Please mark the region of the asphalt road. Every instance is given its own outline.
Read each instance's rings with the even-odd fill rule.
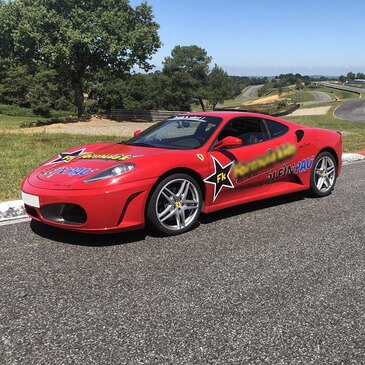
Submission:
[[[244,92],[236,97],[236,100],[239,101],[244,101],[252,99],[254,97],[254,93],[255,91],[263,86],[263,84],[259,84],[261,85],[254,85],[247,88],[246,88]]]
[[[334,111],[334,115],[338,118],[350,120],[363,121],[365,121],[365,100],[356,100],[354,101],[350,101],[345,103],[341,105]]]
[[[317,102],[326,102],[331,101],[331,98],[327,93],[319,91],[311,91],[311,92],[315,97]]]
[[[334,192],[328,198],[314,199],[297,194],[243,206],[202,217],[200,225],[187,234],[169,238],[154,237],[142,231],[110,236],[88,236],[49,228],[43,225],[30,222],[0,227],[0,364],[242,364],[361,364],[365,358],[365,188],[365,162],[345,166]]]

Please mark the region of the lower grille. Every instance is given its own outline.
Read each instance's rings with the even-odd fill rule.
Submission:
[[[54,222],[59,223],[78,225],[84,224],[87,220],[87,215],[85,210],[80,206],[76,204],[64,203],[58,204],[52,204],[46,205],[41,207],[41,213],[44,219]]]

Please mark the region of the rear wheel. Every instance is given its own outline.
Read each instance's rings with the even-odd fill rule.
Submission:
[[[167,177],[158,184],[154,190],[149,201],[147,209],[147,222],[149,227],[160,233],[171,235],[176,235],[187,231],[193,227],[199,216],[202,204],[202,194],[199,185],[194,178],[186,174],[175,174]]]
[[[316,159],[313,165],[313,168],[311,172],[311,180],[310,189],[314,196],[323,197],[329,195],[335,186],[337,165],[334,156],[329,152],[326,151],[319,154]]]

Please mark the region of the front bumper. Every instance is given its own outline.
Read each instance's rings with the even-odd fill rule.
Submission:
[[[102,233],[108,231],[113,232],[143,228],[145,224],[145,207],[149,193],[157,178],[152,178],[131,183],[127,183],[109,187],[103,188],[84,190],[57,190],[35,187],[29,183],[28,178],[23,182],[22,189],[24,193],[33,195],[39,198],[39,207],[29,206],[26,203],[26,211],[30,217],[37,220],[56,227],[70,230],[94,233]],[[41,213],[45,211],[44,207],[53,205],[54,204],[70,204],[80,206],[86,213],[86,219],[85,223],[79,224],[72,224],[58,220],[50,220],[49,216]]]

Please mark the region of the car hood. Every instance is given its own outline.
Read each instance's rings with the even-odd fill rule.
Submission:
[[[84,180],[111,167],[125,163],[140,164],[145,164],[147,160],[152,160],[156,161],[156,154],[159,160],[162,155],[168,154],[169,150],[158,148],[145,147],[125,145],[125,144],[108,143],[106,144],[88,145],[59,154],[42,165],[31,174],[29,181],[32,185],[50,188],[68,188],[72,187],[77,188],[77,186],[85,188]],[[100,182],[104,185],[110,183],[110,179]],[[125,174],[125,175],[133,173],[133,170]]]

